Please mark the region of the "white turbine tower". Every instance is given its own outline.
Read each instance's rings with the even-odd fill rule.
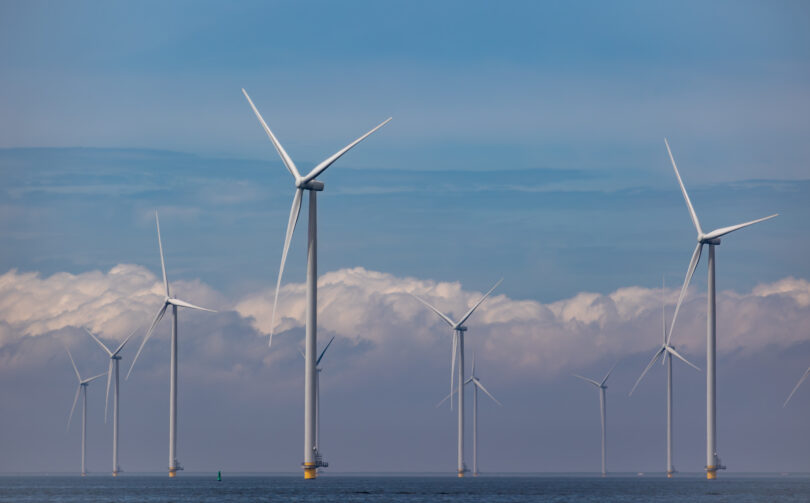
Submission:
[[[86,421],[87,413],[87,386],[93,381],[107,374],[103,373],[83,380],[70,353],[69,349],[65,348],[68,354],[78,381],[78,385],[67,423],[66,429],[69,429],[70,424],[80,393],[82,394],[83,399],[82,422],[81,464],[81,475],[86,476],[86,437],[87,425]]]
[[[109,368],[107,373],[108,377],[105,398],[105,424],[107,420],[107,415],[111,380],[113,375],[115,380],[113,395],[113,469],[112,474],[115,478],[121,470],[118,461],[119,429],[119,362],[122,358],[119,354],[129,340],[137,329],[129,334],[123,342],[119,345],[115,351],[111,351],[105,344],[86,328],[85,329],[88,334],[102,349],[110,358]]]
[[[615,363],[600,383],[596,381],[576,374],[574,376],[587,382],[595,386],[599,390],[601,419],[601,447],[602,453],[601,457],[602,469],[601,473],[604,478],[606,475],[606,397],[605,390],[607,389],[606,382],[616,365]]]
[[[693,223],[697,232],[697,244],[692,256],[678,300],[669,333],[671,339],[678,312],[702,253],[703,245],[709,245],[708,270],[707,345],[707,428],[706,471],[707,479],[716,479],[718,469],[724,469],[717,453],[716,436],[716,333],[715,268],[715,246],[719,245],[723,236],[737,230],[775,217],[777,214],[740,224],[716,229],[708,233],[704,233],[681,178],[668,143],[665,138],[665,144]]]
[[[688,361],[675,350],[667,336],[667,332],[664,302],[662,302],[662,345],[653,356],[649,363],[635,383],[629,394],[631,396],[646,374],[652,367],[659,357],[664,356],[662,363],[666,362],[667,384],[666,394],[667,400],[667,436],[666,440],[667,446],[667,477],[671,478],[676,471],[673,465],[673,438],[672,421],[673,417],[672,380],[672,357],[674,356],[699,371],[698,367]]]
[[[473,359],[471,375],[465,382],[465,386],[472,383],[474,387],[473,402],[473,431],[473,476],[476,477],[479,475],[477,460],[477,443],[478,433],[477,424],[478,402],[478,389],[482,391],[501,407],[502,405],[482,384],[475,374],[475,353]],[[443,403],[452,397],[452,395],[458,391],[458,388],[452,393],[446,396],[443,400],[438,403],[436,407],[439,407]]]
[[[464,375],[464,332],[468,329],[464,324],[471,315],[502,281],[501,278],[488,292],[484,294],[476,304],[471,307],[463,317],[458,322],[454,322],[453,320],[426,301],[415,295],[411,295],[435,313],[449,325],[453,332],[451,363],[451,371],[450,392],[452,395],[454,388],[455,362],[457,354],[459,359],[458,372],[458,377],[459,383],[465,382]],[[464,395],[463,390],[458,395],[458,448],[457,471],[458,477],[464,477],[464,474],[467,470],[464,460]]]
[[[786,407],[788,403],[791,399],[802,383],[810,374],[810,366],[805,372],[801,378],[799,380],[787,398],[782,407]]]
[[[305,479],[314,479],[317,475],[317,468],[323,464],[317,449],[315,438],[316,433],[315,414],[316,401],[315,396],[317,332],[317,212],[316,192],[324,190],[324,184],[315,179],[348,151],[367,137],[389,122],[391,118],[387,119],[313,168],[307,175],[301,176],[292,160],[267,125],[245,90],[241,89],[243,93],[286,167],[293,177],[296,188],[289,217],[276,287],[271,322],[271,332],[269,341],[271,345],[274,331],[276,310],[283,271],[292,236],[298,220],[304,191],[309,191],[309,215],[307,270],[306,342],[305,347],[305,393],[304,462],[302,463]]]
[[[169,418],[170,422],[169,429],[169,477],[176,477],[176,472],[183,469],[176,457],[177,437],[177,398],[178,376],[178,348],[177,315],[178,307],[184,307],[196,310],[211,312],[215,311],[197,306],[171,296],[169,285],[167,277],[160,233],[157,210],[155,213],[163,280],[165,291],[165,297],[162,305],[155,316],[134,358],[126,377],[127,380],[138,358],[157,325],[161,320],[171,305],[172,311],[172,327],[170,349],[171,356],[170,365],[170,411]]]

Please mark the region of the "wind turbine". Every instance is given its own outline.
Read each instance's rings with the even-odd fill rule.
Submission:
[[[720,244],[722,236],[745,227],[776,217],[778,213],[763,218],[731,226],[719,228],[708,233],[704,233],[681,178],[668,143],[665,138],[665,144],[693,223],[697,232],[697,244],[692,256],[678,300],[667,339],[671,338],[679,310],[689,284],[700,259],[703,246],[709,245],[708,270],[707,345],[707,458],[706,467],[707,479],[716,479],[718,469],[725,469],[717,453],[716,436],[716,308],[715,275],[715,246]]]
[[[81,475],[86,476],[86,434],[87,426],[86,422],[87,410],[87,386],[93,381],[105,375],[107,373],[102,373],[86,379],[82,379],[70,352],[66,346],[66,349],[78,381],[77,389],[67,423],[66,430],[69,429],[70,424],[80,393],[82,393],[83,400],[82,423],[81,467]]]
[[[802,383],[810,374],[810,367],[808,367],[808,368],[803,375],[799,380],[787,398],[783,405],[783,407],[787,407],[786,406],[791,399]]]
[[[667,332],[664,301],[662,303],[662,346],[656,351],[649,363],[635,383],[629,394],[631,396],[643,378],[656,362],[659,357],[663,355],[662,363],[665,362],[667,367],[667,389],[666,393],[667,397],[667,477],[671,478],[675,472],[673,464],[673,456],[672,452],[673,442],[672,422],[673,414],[672,387],[672,357],[674,356],[699,371],[698,367],[688,361],[676,351],[674,347],[670,345],[667,336]]]
[[[455,364],[457,353],[459,358],[458,373],[459,384],[464,382],[464,332],[468,329],[464,324],[471,315],[502,281],[500,278],[495,284],[487,293],[483,295],[480,299],[458,322],[454,322],[453,320],[423,299],[411,293],[411,295],[435,313],[449,325],[453,332],[453,346],[451,358],[451,370],[450,393],[453,394],[454,384]],[[458,477],[464,477],[464,473],[467,471],[464,461],[464,395],[463,390],[458,395],[458,450],[457,469]]]
[[[319,415],[320,408],[320,400],[319,381],[322,368],[318,366],[323,358],[324,354],[331,344],[335,337],[333,336],[322,351],[316,361],[316,382],[315,386],[316,400],[315,415],[316,419],[316,423],[315,446],[319,451],[320,413]],[[299,350],[299,354],[301,355],[302,359],[306,360],[305,354]],[[324,462],[324,466],[328,466],[328,463]]]
[[[615,363],[600,383],[596,381],[576,374],[574,376],[587,382],[595,386],[599,391],[601,414],[601,424],[602,442],[601,440],[602,455],[601,459],[602,463],[602,477],[606,477],[606,399],[605,390],[607,389],[606,382],[616,365]]]
[[[178,307],[182,307],[209,312],[216,312],[210,309],[200,307],[179,299],[171,295],[167,277],[160,233],[158,214],[156,210],[155,214],[163,279],[166,294],[162,305],[155,316],[134,358],[126,377],[128,379],[140,354],[152,334],[154,329],[161,320],[171,305],[172,311],[172,318],[170,374],[170,408],[169,455],[169,477],[175,477],[177,471],[183,469],[176,457],[177,433],[177,392],[178,360],[177,313]]]
[[[113,468],[112,475],[115,477],[121,471],[118,461],[119,427],[119,362],[122,358],[119,354],[129,340],[137,329],[133,330],[117,348],[115,351],[111,351],[105,344],[86,328],[84,329],[88,334],[102,349],[110,358],[109,368],[107,373],[108,377],[105,398],[105,413],[104,417],[106,423],[111,380],[113,375],[115,376],[113,416]]]
[[[498,406],[503,406],[482,384],[475,374],[475,355],[474,353],[471,375],[464,383],[465,385],[469,384],[473,384],[474,388],[473,401],[473,428],[474,432],[473,441],[473,476],[476,477],[479,475],[477,461],[477,443],[478,433],[477,424],[478,402],[478,391],[479,389],[492,399]],[[438,403],[436,407],[438,407],[447,400],[451,398],[454,393],[458,391],[457,388],[454,392],[446,396],[443,400]]]
[[[317,475],[317,467],[324,466],[317,449],[315,415],[316,401],[315,397],[317,330],[317,208],[316,192],[324,190],[324,184],[315,179],[353,147],[389,122],[391,118],[387,119],[313,168],[307,175],[301,176],[295,164],[267,125],[245,90],[241,89],[244,95],[289,172],[293,177],[296,188],[288,221],[275,293],[271,322],[271,331],[269,342],[271,346],[275,325],[275,317],[283,271],[292,236],[298,220],[304,190],[309,191],[309,216],[307,264],[307,288],[305,366],[305,396],[304,459],[303,466],[305,479],[314,479]]]

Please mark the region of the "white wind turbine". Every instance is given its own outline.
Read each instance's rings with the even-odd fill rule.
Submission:
[[[316,425],[315,442],[316,450],[320,448],[319,440],[320,426],[320,391],[319,382],[322,369],[319,365],[325,354],[325,353],[333,341],[335,337],[334,335],[321,352],[316,361],[316,377],[315,384],[316,404],[315,409]],[[299,350],[299,354],[301,355],[302,359],[306,360],[305,354]],[[328,466],[328,463],[324,462],[324,466]]]
[[[86,476],[86,436],[87,426],[86,422],[87,410],[87,386],[93,381],[107,374],[103,373],[83,380],[70,353],[69,349],[65,348],[69,357],[78,381],[78,385],[67,423],[66,429],[69,429],[70,424],[80,393],[82,394],[83,399],[82,422],[81,466],[81,475]]]
[[[501,407],[502,405],[482,384],[475,374],[475,353],[473,359],[471,375],[464,383],[465,385],[469,384],[473,384],[474,388],[473,401],[473,428],[474,432],[473,441],[473,476],[476,477],[479,475],[477,460],[477,443],[478,433],[477,424],[478,402],[478,389],[482,391]],[[458,388],[452,393],[446,396],[443,400],[438,403],[436,407],[439,407],[443,403],[452,397],[452,395],[458,391]]]
[[[667,337],[667,332],[664,303],[662,300],[662,345],[653,356],[649,363],[635,383],[629,394],[631,396],[643,378],[661,356],[667,367],[667,392],[666,390],[667,401],[667,477],[671,478],[675,472],[673,464],[673,439],[672,420],[673,416],[672,383],[672,357],[674,356],[699,371],[700,369],[680,355],[670,343]]]
[[[693,223],[697,232],[697,244],[692,256],[678,300],[667,339],[671,338],[679,310],[689,284],[700,259],[703,246],[707,244],[709,248],[708,267],[707,345],[707,432],[706,467],[707,479],[715,479],[717,475],[717,470],[724,468],[717,453],[716,436],[716,307],[715,274],[715,246],[720,244],[722,236],[745,227],[776,217],[778,213],[766,217],[736,225],[720,228],[707,233],[704,233],[681,178],[666,138],[665,144]]]
[[[799,380],[787,398],[783,405],[783,407],[787,407],[786,406],[791,399],[802,383],[810,374],[810,367],[808,367],[808,368],[803,375]]]
[[[107,420],[107,415],[111,380],[113,375],[115,376],[114,394],[113,399],[114,403],[113,410],[113,468],[112,475],[115,477],[121,471],[118,461],[119,429],[119,362],[122,358],[119,354],[128,341],[137,330],[132,331],[118,347],[115,351],[111,351],[105,344],[86,328],[84,329],[88,334],[102,349],[110,358],[109,368],[107,373],[108,377],[105,398],[105,424]]]
[[[574,376],[587,382],[595,386],[599,390],[601,419],[601,447],[602,453],[601,457],[602,467],[602,477],[606,477],[606,397],[605,390],[607,389],[606,382],[616,365],[615,363],[600,383],[577,374],[573,374]]]
[[[487,292],[480,299],[458,322],[454,322],[453,320],[426,301],[415,295],[411,295],[435,313],[449,325],[453,332],[451,363],[451,370],[450,393],[454,390],[455,363],[457,354],[459,359],[458,372],[458,379],[460,383],[465,382],[464,375],[464,332],[468,329],[464,324],[471,315],[502,281],[501,279]],[[463,391],[458,394],[458,450],[457,469],[458,477],[464,477],[464,474],[467,470],[464,461],[464,395]]]
[[[348,151],[367,137],[389,122],[391,118],[387,119],[313,168],[307,175],[301,176],[295,164],[267,125],[245,90],[241,89],[244,95],[289,172],[293,177],[296,188],[288,221],[275,293],[271,322],[271,332],[269,341],[271,345],[274,331],[276,310],[283,271],[292,236],[298,220],[304,191],[309,191],[309,216],[307,266],[307,294],[305,360],[305,396],[304,459],[303,466],[305,479],[314,479],[317,474],[317,469],[323,462],[317,450],[315,438],[316,434],[315,414],[316,402],[315,398],[317,329],[317,208],[316,192],[324,190],[324,184],[315,179]]]
[[[178,358],[177,313],[177,308],[181,307],[210,312],[216,312],[210,309],[200,307],[171,296],[169,285],[167,277],[160,233],[158,214],[156,210],[155,214],[163,279],[165,291],[165,297],[162,305],[155,316],[134,358],[126,377],[127,380],[138,358],[157,325],[161,321],[170,305],[172,309],[172,320],[170,374],[170,410],[169,455],[169,477],[175,477],[177,471],[183,469],[176,457],[177,435],[177,412]]]

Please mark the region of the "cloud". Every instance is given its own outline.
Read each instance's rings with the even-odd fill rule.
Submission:
[[[653,351],[661,338],[661,301],[665,298],[669,317],[678,294],[676,289],[653,289],[631,286],[606,294],[585,292],[551,303],[512,299],[497,291],[469,318],[466,347],[505,378],[550,377],[581,368],[603,359],[616,360],[635,353]],[[412,364],[411,356],[425,358],[433,365],[444,365],[450,353],[449,326],[409,295],[418,294],[454,319],[462,316],[483,293],[464,289],[460,283],[401,277],[357,267],[325,273],[319,280],[319,324],[321,339],[334,335],[351,349],[347,355],[356,378],[380,371],[396,374]],[[85,326],[107,338],[122,339],[128,332],[150,320],[162,299],[161,280],[144,267],[121,263],[106,272],[92,271],[79,274],[60,273],[44,278],[36,273],[11,270],[0,277],[0,350],[7,349],[23,338],[46,336]],[[296,348],[301,346],[305,311],[305,284],[297,283],[284,284],[279,301],[278,346],[268,352],[264,336],[270,332],[273,289],[250,293],[232,303],[203,282],[173,282],[173,292],[198,304],[225,311],[204,320],[190,316],[184,319],[194,336],[194,343],[185,346],[223,376],[258,372],[261,365],[289,365],[298,358]],[[718,344],[721,352],[753,353],[771,345],[784,348],[810,339],[810,281],[790,277],[754,287],[750,292],[721,291],[718,295]],[[692,288],[685,303],[672,341],[691,359],[701,362],[705,335],[705,293]]]

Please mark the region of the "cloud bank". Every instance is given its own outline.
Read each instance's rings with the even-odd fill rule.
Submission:
[[[467,347],[505,378],[550,377],[605,359],[618,360],[627,355],[654,350],[661,340],[662,300],[666,301],[668,317],[677,299],[677,290],[630,286],[605,294],[585,292],[551,303],[512,299],[497,291],[468,320]],[[365,355],[376,356],[355,361],[395,361],[407,354],[425,354],[437,364],[450,356],[450,328],[409,294],[418,294],[452,317],[460,317],[483,293],[464,289],[460,283],[400,277],[359,267],[328,272],[319,279],[319,326],[322,339],[334,335],[359,358]],[[162,301],[162,280],[140,265],[120,264],[106,272],[60,273],[44,278],[36,273],[10,270],[0,277],[0,351],[8,353],[17,341],[51,335],[83,325],[109,339],[120,340],[130,331],[146,324]],[[256,351],[265,346],[264,336],[269,333],[273,295],[271,287],[232,301],[200,281],[172,283],[173,293],[198,304],[216,308],[221,312],[203,320],[189,316],[180,323],[192,323],[195,343],[187,344],[190,351],[202,352],[210,361],[227,355],[233,370],[245,371],[250,363],[272,365],[274,361],[297,358],[295,349],[300,345],[305,311],[305,284],[289,283],[282,287],[279,303],[278,346],[269,351]],[[759,285],[749,292],[721,291],[718,296],[718,340],[720,352],[750,354],[768,346],[787,347],[810,339],[810,281],[790,277]],[[672,341],[699,365],[702,359],[705,329],[705,293],[693,287],[686,300]],[[251,351],[229,351],[236,333],[253,336]]]

